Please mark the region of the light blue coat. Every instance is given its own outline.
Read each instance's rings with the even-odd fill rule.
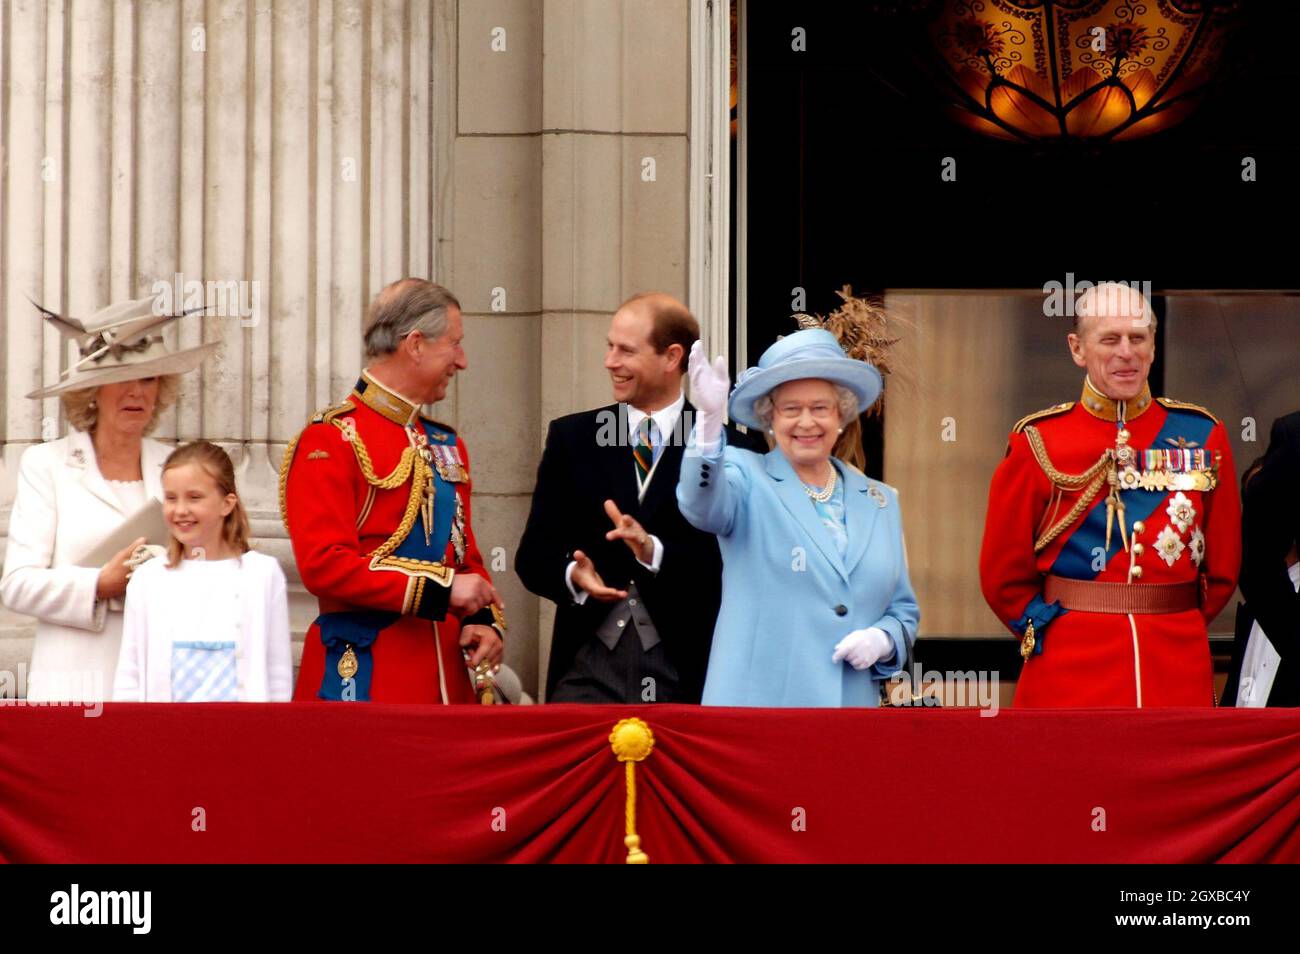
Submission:
[[[721,445],[711,456],[701,456],[691,437],[682,465],[677,492],[681,513],[694,527],[717,534],[724,563],[721,608],[715,629],[703,697],[705,705],[785,707],[878,706],[879,684],[905,665],[917,632],[919,611],[906,566],[899,504],[895,490],[832,458],[844,485],[848,548],[843,560],[788,460],[778,448],[764,455]],[[831,661],[835,645],[851,631],[877,626],[894,640],[894,658],[863,671]]]

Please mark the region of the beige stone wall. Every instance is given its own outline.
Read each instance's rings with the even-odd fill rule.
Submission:
[[[1000,625],[981,597],[978,566],[991,475],[1004,454],[1008,433],[1015,422],[1028,412],[1074,398],[1082,379],[1069,359],[1061,323],[1043,316],[1041,296],[994,293],[891,294],[886,301],[901,321],[896,363],[899,372],[891,379],[886,413],[884,479],[899,490],[912,580],[922,609],[922,635],[993,635],[1001,632]]]
[[[0,23],[0,71],[8,91],[0,101],[0,218],[5,242],[0,261],[3,387],[0,397],[0,533],[6,533],[18,459],[27,445],[65,433],[56,401],[30,402],[21,397],[67,362],[57,336],[40,327],[26,296],[81,315],[182,273],[184,279],[256,281],[263,310],[255,325],[232,318],[190,323],[170,333],[182,344],[221,339],[221,355],[188,380],[159,437],[218,440],[234,455],[259,546],[284,560],[296,589],[291,612],[299,635],[314,614],[314,603],[297,583],[277,504],[277,472],[285,445],[314,411],[345,395],[360,367],[359,332],[367,302],[383,284],[407,274],[448,283],[464,303],[469,367],[434,414],[462,431],[473,459],[476,534],[506,598],[512,631],[507,657],[531,688],[538,681],[539,606],[513,575],[514,551],[527,513],[539,450],[549,418],[610,399],[601,363],[607,318],[626,295],[654,287],[685,297],[687,265],[688,0],[373,0],[119,0],[115,3],[6,0]],[[0,668],[12,669],[30,655],[30,621],[0,616]]]

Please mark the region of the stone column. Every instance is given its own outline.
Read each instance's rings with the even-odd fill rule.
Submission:
[[[278,471],[285,447],[314,411],[345,396],[361,367],[360,330],[366,305],[381,285],[407,274],[446,280],[438,249],[442,226],[438,184],[446,185],[455,75],[438,64],[452,61],[453,0],[115,0],[111,2],[16,0],[0,18],[0,76],[6,91],[0,116],[0,215],[5,243],[0,260],[0,351],[5,381],[0,422],[0,531],[6,534],[19,456],[32,443],[64,434],[58,401],[29,402],[22,396],[59,372],[69,358],[57,334],[44,327],[26,297],[74,315],[85,315],[115,300],[153,293],[157,281],[175,284],[183,296],[196,281],[224,316],[184,320],[167,331],[172,345],[222,341],[218,356],[184,380],[181,398],[154,435],[165,440],[212,439],[232,453],[258,548],[281,558],[292,580],[291,616],[298,637],[315,614],[315,601],[300,587],[278,511]],[[30,622],[7,614],[0,618],[0,668],[11,669],[30,658]]]

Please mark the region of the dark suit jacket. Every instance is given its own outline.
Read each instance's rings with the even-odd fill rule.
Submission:
[[[1271,431],[1270,442],[1259,470],[1244,488],[1243,527],[1243,558],[1239,585],[1246,602],[1238,618],[1232,665],[1222,704],[1234,706],[1243,657],[1252,622],[1256,619],[1281,658],[1267,705],[1272,706],[1300,706],[1300,598],[1287,575],[1286,554],[1300,538],[1300,501],[1295,497],[1300,486],[1300,411],[1275,420]]]
[[[590,557],[606,585],[625,589],[634,581],[659,634],[666,654],[679,674],[682,699],[699,702],[721,594],[721,561],[715,537],[689,526],[678,509],[676,491],[684,447],[695,412],[687,401],[679,440],[671,440],[664,448],[643,501],[639,502],[632,452],[626,436],[626,419],[615,404],[558,418],[550,424],[526,527],[517,552],[516,571],[527,589],[557,604],[547,683],[548,696],[572,665],[578,649],[592,637],[612,605],[589,597],[582,606],[575,604],[564,579],[573,551],[580,550]],[[641,566],[624,542],[604,539],[613,525],[604,509],[604,500],[613,499],[621,511],[636,518],[648,532],[661,539],[664,551],[658,575]],[[737,446],[755,447],[763,442],[728,428],[727,441]]]

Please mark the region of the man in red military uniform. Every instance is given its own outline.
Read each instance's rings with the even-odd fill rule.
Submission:
[[[1016,691],[1015,706],[1054,707],[1213,706],[1212,667],[1206,625],[1225,605],[1235,589],[1240,560],[1240,506],[1226,428],[1203,408],[1151,396],[1146,380],[1154,355],[1154,317],[1145,296],[1127,286],[1106,283],[1083,292],[1069,343],[1074,362],[1087,370],[1081,399],[1027,416],[1014,427],[1006,456],[992,479],[980,564],[981,588],[990,607],[1020,640],[1025,663]]]
[[[463,653],[470,652],[469,666],[496,667],[503,656],[501,604],[480,555],[472,530],[469,461],[464,442],[449,428],[420,415],[420,405],[441,400],[454,373],[466,367],[459,304],[446,288],[410,277],[385,287],[371,305],[365,332],[367,366],[347,400],[319,414],[288,448],[281,471],[281,507],[303,583],[319,599],[320,613],[307,632],[294,700],[468,703],[477,699]]]

